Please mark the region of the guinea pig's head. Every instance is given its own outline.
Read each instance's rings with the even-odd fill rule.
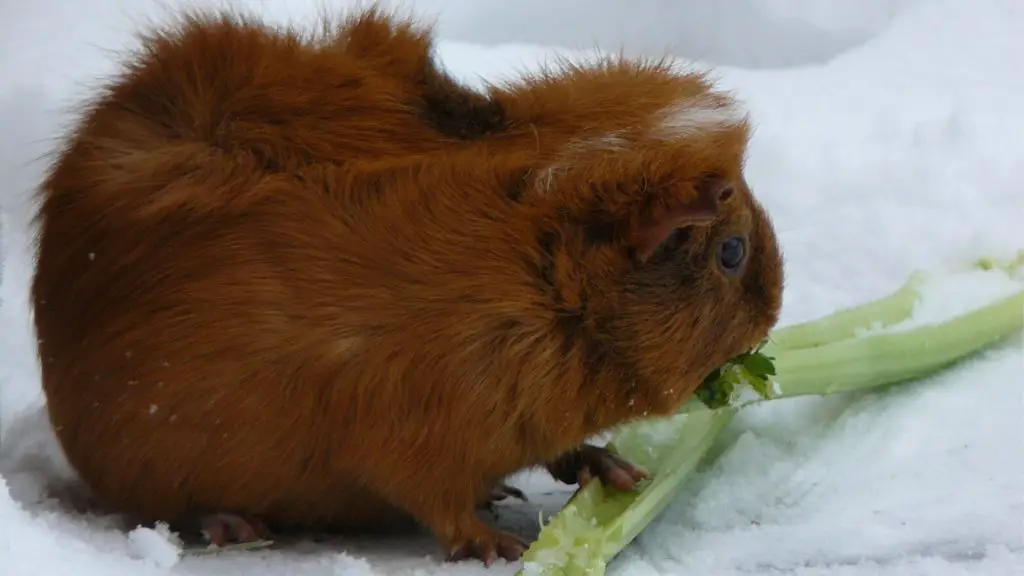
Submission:
[[[782,258],[771,220],[747,183],[743,169],[750,128],[747,117],[729,96],[714,91],[702,76],[678,76],[660,68],[633,69],[627,78],[613,78],[612,90],[591,91],[597,104],[588,111],[585,97],[577,97],[574,119],[580,128],[545,159],[543,167],[534,170],[532,200],[540,209],[538,236],[540,273],[549,286],[552,308],[581,351],[586,371],[600,373],[601,391],[595,391],[594,402],[620,402],[618,418],[670,414],[691,396],[707,374],[734,356],[752,350],[768,336],[779,316],[783,283]],[[614,68],[588,72],[600,81],[622,71]],[[623,114],[615,112],[614,99],[621,98]],[[607,387],[618,387],[619,394],[610,394]]]

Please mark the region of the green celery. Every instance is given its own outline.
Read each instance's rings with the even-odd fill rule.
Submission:
[[[995,343],[1021,329],[1024,291],[972,312],[939,324],[926,325],[904,332],[881,333],[866,337],[849,339],[814,348],[777,351],[776,370],[784,375],[777,383],[781,396],[815,395],[832,394],[920,378],[942,369],[965,356]],[[775,350],[765,346],[766,353]]]
[[[911,317],[915,303],[920,296],[920,289],[927,277],[922,272],[913,272],[910,277],[899,289],[889,296],[863,304],[838,311],[823,318],[790,326],[773,332],[770,341],[772,346],[790,349],[809,348],[849,338],[855,337],[859,331],[874,328],[885,328]]]
[[[609,447],[652,473],[631,492],[618,492],[594,481],[579,491],[542,530],[538,538],[525,555],[521,575],[603,575],[608,563],[666,506],[689,474],[702,462],[720,432],[730,423],[740,408],[752,402],[804,395],[824,395],[871,388],[925,377],[1024,328],[1024,291],[944,322],[899,331],[860,335],[862,329],[891,326],[910,317],[926,276],[918,271],[893,295],[853,308],[842,310],[818,320],[776,330],[761,349],[735,359],[709,377],[702,389],[719,388],[706,395],[698,394],[674,417],[633,422],[617,431]],[[976,268],[1015,271],[1024,264],[1024,250],[1015,261],[1001,263],[988,259],[977,262]],[[744,399],[744,389],[757,391],[750,399]]]
[[[575,496],[541,532],[538,539],[524,557],[523,575],[551,575],[578,576],[603,574],[608,561],[638,535],[640,531],[656,517],[670,500],[682,479],[696,468],[719,434],[738,412],[737,408],[726,407],[714,410],[703,408],[663,420],[645,421],[644,425],[624,428],[616,437],[614,449],[648,470],[652,477],[640,483],[635,492],[622,492],[607,488],[598,481],[591,482]]]

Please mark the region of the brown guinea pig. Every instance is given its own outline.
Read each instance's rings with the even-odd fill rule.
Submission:
[[[711,370],[764,339],[778,318],[782,280],[781,257],[771,223],[745,182],[742,169],[750,126],[736,104],[700,74],[683,73],[665,64],[619,60],[563,66],[478,93],[459,86],[432,62],[429,34],[375,11],[364,11],[317,38],[234,16],[194,14],[144,38],[144,47],[85,112],[40,189],[38,264],[31,289],[49,415],[69,461],[100,500],[135,519],[202,527],[213,542],[246,541],[284,530],[372,531],[414,521],[432,530],[450,558],[517,559],[528,543],[483,522],[478,506],[506,493],[505,477],[541,465],[568,483],[593,477],[626,490],[644,473],[585,440],[618,424],[677,411]]]

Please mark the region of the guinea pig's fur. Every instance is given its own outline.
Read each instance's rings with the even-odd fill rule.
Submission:
[[[447,552],[470,546],[511,558],[507,537],[476,517],[475,508],[509,474],[558,461],[596,434],[635,418],[671,414],[687,401],[709,371],[763,341],[778,318],[782,285],[781,257],[771,223],[742,176],[750,125],[736,103],[701,74],[680,72],[667,63],[610,59],[588,65],[565,65],[477,92],[461,86],[434,64],[430,32],[371,8],[309,37],[234,15],[194,13],[144,39],[144,47],[85,112],[40,189],[38,265],[31,287],[48,412],[68,459],[91,489],[110,506],[144,521],[183,522],[198,515],[228,513],[259,519],[275,529],[372,530],[412,518],[433,531]],[[740,252],[719,257],[729,237],[741,238]]]

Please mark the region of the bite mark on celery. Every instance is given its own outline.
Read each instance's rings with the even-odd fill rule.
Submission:
[[[698,399],[709,408],[714,409],[743,402],[743,391],[752,390],[758,396],[750,400],[770,399],[779,393],[772,378],[776,375],[775,358],[764,353],[763,349],[768,342],[767,338],[753,351],[736,356],[709,374],[695,392]]]

